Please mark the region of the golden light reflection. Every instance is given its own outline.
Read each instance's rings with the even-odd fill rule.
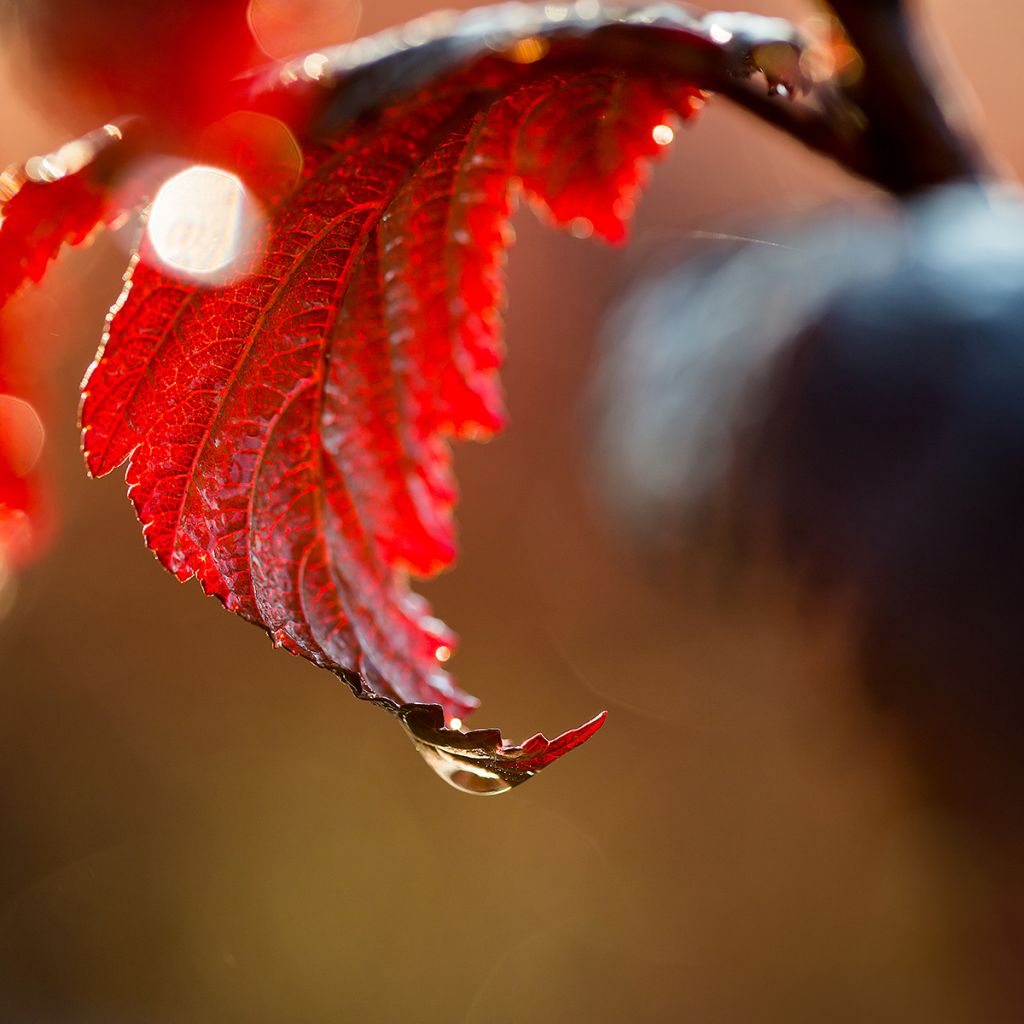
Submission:
[[[542,59],[548,52],[550,47],[547,41],[538,37],[530,36],[519,40],[507,51],[506,56],[515,63],[524,64],[532,64]]]
[[[215,167],[197,165],[180,172],[165,183],[155,197],[147,223],[147,234],[155,255],[169,268],[187,275],[219,283],[230,277],[237,267],[240,257],[255,246],[262,217],[256,204],[239,178]]]
[[[809,81],[816,83],[836,80],[845,86],[854,85],[863,75],[863,60],[860,54],[850,42],[841,23],[834,15],[818,14],[802,20],[799,27],[802,35],[807,41],[800,60],[800,70]]]
[[[662,123],[654,126],[651,133],[653,141],[660,146],[668,146],[674,141],[675,135],[673,128],[667,124]]]
[[[452,717],[449,723],[449,727],[451,730],[458,731],[462,729],[463,724],[462,720],[458,717]]]
[[[24,176],[19,167],[9,167],[0,173],[0,215],[2,215],[3,204],[10,200],[20,189],[24,181]]]
[[[442,644],[437,647],[435,653],[435,657],[438,662],[445,663],[452,657],[452,649],[447,645]]]

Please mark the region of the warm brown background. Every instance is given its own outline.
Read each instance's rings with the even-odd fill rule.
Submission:
[[[647,585],[623,547],[612,544],[585,482],[586,423],[579,406],[604,307],[647,249],[692,231],[732,230],[754,211],[803,211],[865,190],[721,103],[683,137],[640,209],[630,250],[616,252],[543,231],[523,215],[511,264],[508,385],[514,428],[490,447],[460,449],[463,553],[459,570],[426,588],[439,612],[464,638],[453,668],[486,705],[478,721],[519,739],[537,727],[555,733],[606,707],[612,715],[601,736],[530,786],[494,801],[463,797],[434,778],[388,718],[358,704],[330,677],[272,650],[265,637],[162,572],[145,549],[119,481],[87,482],[77,454],[76,389],[119,281],[123,242],[109,239],[71,257],[49,286],[17,310],[40,352],[53,351],[48,453],[59,491],[64,529],[50,556],[23,579],[15,609],[0,625],[0,1020],[15,1022],[245,1024],[490,1024],[575,1022],[974,1024],[987,1018],[986,950],[975,947],[991,909],[969,859],[915,789],[891,735],[862,708],[848,672],[842,628],[801,617],[780,584],[767,580],[738,603],[697,578],[686,594]],[[1024,9],[1009,0],[935,0],[926,6],[972,81],[998,145],[1012,167],[1024,166],[1018,68]],[[21,81],[2,81],[0,164],[52,147],[68,129],[36,113]],[[361,28],[371,30],[426,10],[424,3],[369,0]],[[804,8],[779,0],[749,6],[797,16]]]

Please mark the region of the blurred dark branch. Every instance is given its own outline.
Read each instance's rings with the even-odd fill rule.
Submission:
[[[863,61],[863,73],[849,85],[825,84],[814,87],[807,101],[791,101],[765,94],[757,82],[745,78],[723,83],[720,92],[752,113],[854,173],[901,197],[952,181],[979,181],[994,176],[988,160],[968,126],[958,123],[941,101],[932,56],[924,45],[903,0],[835,0],[830,6]]]
[[[940,99],[937,78],[931,66],[933,55],[928,52],[905,0],[832,0],[831,7],[864,60],[864,75],[847,90],[849,100],[863,113],[865,122],[862,144],[863,167],[873,179],[898,195],[954,180],[976,180],[991,176],[991,169],[976,139],[964,125],[956,124]]]
[[[615,55],[639,66],[662,65],[684,75],[730,100],[819,153],[897,196],[907,196],[940,184],[958,181],[981,181],[994,176],[990,164],[968,126],[960,124],[940,100],[939,77],[932,69],[937,60],[924,43],[904,0],[835,0],[830,9],[862,61],[861,73],[847,82],[836,79],[813,85],[800,80],[801,72],[775,74],[769,64],[759,65],[756,41],[750,48],[755,60],[743,67],[732,66],[718,54],[691,50],[677,55],[658,36],[621,29],[614,33]],[[748,18],[754,31],[765,21],[754,16],[731,15],[730,28]],[[761,69],[770,88],[754,74]],[[794,37],[794,51],[799,55],[801,42]],[[777,46],[762,48],[768,52],[780,52]]]
[[[415,48],[397,51],[349,70],[346,50],[320,82],[307,85],[311,97],[305,120],[313,137],[333,136],[347,122],[395,97],[425,86],[453,68],[492,59],[496,50],[528,35],[543,36],[550,49],[547,59],[536,63],[536,74],[545,74],[553,63],[604,58],[614,65],[647,73],[658,68],[728,99],[854,173],[897,195],[908,195],[945,182],[982,180],[992,174],[975,140],[946,115],[927,56],[901,0],[836,0],[831,9],[858,56],[859,74],[812,84],[805,70],[805,41],[798,30],[782,20],[735,12],[700,15],[685,8],[652,7],[647,19],[610,18],[603,24],[547,21],[538,6],[530,23],[520,9],[512,22],[502,6],[488,9],[491,19],[471,32],[453,32],[453,22],[438,15],[436,38]],[[281,95],[279,72],[257,84],[257,92]],[[297,92],[294,82],[285,90],[291,103]],[[376,48],[386,50],[394,44],[381,38]]]

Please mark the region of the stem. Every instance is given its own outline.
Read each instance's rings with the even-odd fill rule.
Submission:
[[[832,8],[864,60],[864,76],[846,91],[849,99],[864,114],[865,126],[862,141],[863,168],[858,170],[899,196],[947,182],[959,180],[979,181],[992,176],[991,168],[975,138],[961,125],[955,124],[938,98],[935,76],[931,72],[932,56],[924,49],[904,0],[832,0]]]
[[[494,56],[489,38],[513,39],[533,32],[549,43],[548,60],[588,65],[601,56],[625,70],[662,70],[727,98],[850,171],[901,197],[951,181],[982,181],[995,176],[973,137],[950,118],[940,102],[927,57],[913,30],[904,0],[832,0],[832,9],[863,61],[863,73],[854,83],[825,82],[811,89],[806,99],[789,99],[793,88],[800,86],[799,33],[783,22],[754,15],[720,14],[699,18],[684,9],[661,11],[645,23],[608,16],[602,24],[545,19],[538,4],[524,25],[522,9],[513,18],[503,5],[489,10],[490,20],[456,34],[457,17],[437,20],[435,36],[413,49],[396,48],[392,38],[379,37],[374,45],[385,56],[353,66],[336,57],[338,65],[315,82],[294,80],[283,84],[279,68],[244,85],[250,102],[290,123],[303,138],[333,138],[344,125],[396,98],[424,87],[453,68]],[[769,65],[788,50],[794,66],[773,68]],[[726,41],[716,43],[707,23],[726,31]],[[771,85],[785,85],[784,95],[770,95],[764,80]],[[535,74],[544,74],[550,65],[537,60]],[[759,66],[765,77],[752,75]]]
[[[863,59],[864,71],[858,82],[845,86],[823,84],[814,88],[812,102],[790,102],[766,95],[759,82],[736,79],[722,84],[718,91],[750,112],[852,172],[899,196],[908,196],[931,187],[957,181],[978,182],[995,177],[988,159],[970,131],[950,117],[939,98],[931,58],[920,43],[903,0],[834,0],[830,6]]]

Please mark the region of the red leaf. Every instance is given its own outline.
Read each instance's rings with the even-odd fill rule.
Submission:
[[[123,214],[113,199],[114,183],[138,150],[135,139],[124,145],[122,128],[110,125],[67,144],[48,156],[32,158],[23,168],[12,168],[0,174],[0,312],[27,281],[39,282],[64,245],[78,245],[88,240],[101,225],[110,223]],[[26,357],[27,345],[14,355],[20,332],[11,332],[5,322],[0,331],[0,591],[9,567],[19,567],[39,554],[52,530],[52,508],[35,467],[43,444],[44,431],[37,412],[24,396],[31,394],[31,364],[41,359],[33,345],[31,358]]]
[[[599,33],[618,21],[510,5],[442,23],[451,34],[370,64],[336,81],[369,45],[284,69],[286,87],[259,104],[287,115],[310,141],[297,191],[272,212],[266,250],[249,254],[240,281],[207,288],[164,269],[150,240],[143,245],[85,386],[82,419],[88,468],[99,477],[128,460],[127,483],[148,543],[164,565],[183,580],[194,576],[230,609],[269,630],[279,645],[339,674],[357,694],[396,712],[432,764],[454,785],[476,792],[499,792],[525,780],[596,731],[604,716],[551,742],[539,735],[514,748],[492,729],[463,733],[444,724],[473,710],[477,701],[459,691],[438,661],[453,639],[407,585],[407,574],[427,576],[450,564],[455,552],[450,437],[487,437],[505,421],[496,371],[501,361],[502,272],[512,185],[517,182],[561,224],[585,222],[604,237],[618,240],[646,159],[659,149],[651,130],[667,118],[690,116],[700,92],[677,75],[617,67]],[[704,63],[715,44],[682,12],[671,25],[670,47]]]
[[[129,153],[129,147],[114,145],[122,140],[122,128],[110,125],[65,145],[54,153],[28,161],[23,169],[10,169],[0,174],[0,308],[28,281],[38,282],[64,245],[78,245],[88,240],[97,227],[121,216],[111,199],[111,187],[114,176]]]
[[[39,281],[64,244],[78,245],[87,239],[104,217],[106,209],[106,186],[92,161],[114,138],[114,131],[102,130],[68,144],[56,153],[29,161],[24,169],[12,168],[0,174],[0,312],[27,281]],[[19,567],[35,556],[42,545],[48,518],[35,468],[43,438],[43,429],[35,409],[25,399],[24,367],[17,368],[13,341],[6,322],[0,326],[0,593],[4,588],[10,567]]]

